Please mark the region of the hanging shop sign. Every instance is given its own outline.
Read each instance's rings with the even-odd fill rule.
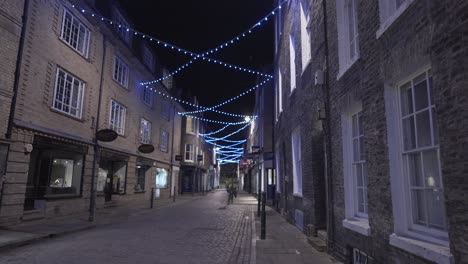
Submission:
[[[143,144],[139,146],[138,149],[141,153],[146,153],[144,154],[152,153],[155,149],[153,145],[149,144]]]
[[[109,142],[114,141],[117,137],[118,136],[117,132],[111,129],[102,129],[97,132],[96,135],[97,140],[104,142]]]

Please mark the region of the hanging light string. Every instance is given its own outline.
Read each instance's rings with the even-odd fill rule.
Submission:
[[[161,96],[180,103],[191,106],[192,107],[204,109],[209,107],[200,106],[196,104],[177,98],[169,95],[155,88],[149,86],[145,86],[146,89],[147,87],[151,91]],[[244,118],[248,117],[250,118],[254,118],[254,116],[243,115],[239,114],[235,114],[221,111],[214,109],[210,110],[212,111],[221,114],[233,117],[237,117]],[[180,112],[177,113],[180,115],[184,116],[187,115]]]
[[[201,107],[200,106],[201,110],[197,110],[193,111],[178,113],[181,115],[195,114],[204,112],[208,111],[212,111],[213,109],[218,108],[226,104],[238,99],[243,96],[259,88],[264,85],[271,80],[271,78],[267,78],[267,79],[263,81],[246,91],[223,102],[214,106],[210,107]]]
[[[206,59],[210,59],[207,61],[217,64],[222,65],[226,67],[233,68],[243,71],[264,76],[271,76],[257,71],[248,69],[243,67],[237,66],[212,59],[207,57],[208,54],[212,54],[244,38],[249,34],[251,34],[253,30],[261,25],[263,21],[268,21],[269,17],[274,15],[276,10],[282,8],[280,7],[289,0],[285,0],[276,7],[276,8],[267,15],[260,20],[253,26],[249,29],[236,36],[230,40],[216,47],[201,54],[198,54],[169,43],[158,39],[141,32],[129,27],[120,24],[120,23],[104,17],[94,13],[94,12],[78,6],[72,3],[72,7],[75,8],[80,12],[84,14],[89,14],[93,17],[95,17],[102,21],[118,27],[118,28],[122,28],[128,32],[133,32],[133,36],[139,36],[143,39],[147,39],[150,43],[154,43],[161,46],[178,52],[182,54],[187,55],[195,58],[192,60],[180,67],[175,71],[170,74],[173,76],[194,62],[195,59],[201,58]],[[141,83],[144,85],[148,83],[155,83],[157,80],[153,81]],[[167,78],[163,78],[157,79],[160,81]],[[74,0],[70,0],[71,3]]]

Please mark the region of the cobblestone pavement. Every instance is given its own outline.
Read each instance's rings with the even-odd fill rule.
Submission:
[[[236,204],[225,207],[227,193],[221,190],[210,194],[200,199],[178,205],[140,214],[133,214],[123,219],[118,219],[112,224],[101,225],[94,229],[33,244],[0,253],[0,263],[22,264],[35,263],[58,263],[62,264],[87,263],[205,263],[249,263],[252,255],[251,249],[252,237],[252,214],[253,206],[246,204]]]

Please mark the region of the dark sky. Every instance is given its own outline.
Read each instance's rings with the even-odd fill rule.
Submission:
[[[155,0],[151,1],[119,0],[120,4],[130,17],[138,30],[157,38],[194,52],[200,53],[215,47],[249,28],[273,9],[273,0],[232,0],[228,1],[220,0]],[[206,106],[212,106],[241,93],[255,85],[257,76],[216,65],[207,62],[199,61],[174,78],[177,86],[186,90],[190,90],[192,94],[197,96],[201,105]],[[273,49],[274,45],[273,28],[273,21],[271,18],[252,34],[235,44],[224,49],[219,53],[211,55],[213,58],[247,68],[261,70],[264,66],[273,64]],[[189,61],[190,57],[168,49],[156,48],[158,59],[171,71]],[[254,92],[252,94],[223,107],[218,110],[242,114],[251,114],[254,101]],[[240,120],[211,113],[206,116],[212,119],[236,122]],[[218,125],[211,128],[216,129]]]

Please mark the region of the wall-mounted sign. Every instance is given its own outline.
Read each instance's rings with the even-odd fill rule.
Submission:
[[[97,140],[105,142],[109,142],[113,141],[117,138],[118,134],[114,130],[110,129],[102,129],[97,132],[96,135]]]
[[[143,144],[139,146],[138,149],[141,153],[146,153],[144,154],[151,153],[155,150],[155,149],[153,145],[149,144]]]
[[[182,155],[176,155],[175,158],[176,161],[182,161]]]

